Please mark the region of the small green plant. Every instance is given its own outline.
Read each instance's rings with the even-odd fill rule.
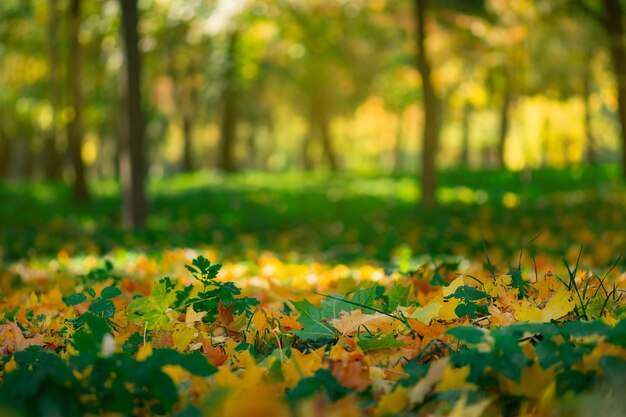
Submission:
[[[207,321],[214,321],[215,317],[218,313],[220,304],[225,308],[232,308],[233,313],[238,314],[245,314],[249,317],[252,313],[252,308],[259,304],[259,300],[249,297],[239,297],[241,290],[234,282],[221,282],[216,280],[218,274],[222,266],[219,264],[213,264],[206,258],[200,256],[192,261],[192,265],[185,266],[202,285],[203,289],[199,291],[196,297],[188,299],[186,305],[193,305],[194,310],[198,312],[208,312],[205,317]]]

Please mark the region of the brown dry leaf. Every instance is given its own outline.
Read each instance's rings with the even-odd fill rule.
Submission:
[[[409,400],[410,404],[414,405],[422,403],[427,395],[439,381],[443,378],[444,372],[449,362],[448,358],[443,358],[431,364],[426,374],[409,392]]]
[[[0,348],[0,354],[3,355],[22,351],[31,346],[45,346],[44,335],[37,335],[32,338],[25,338],[21,330],[16,323],[13,322],[0,326],[0,339],[1,343]]]
[[[331,320],[330,322],[343,336],[354,336],[359,332],[374,331],[391,332],[396,326],[392,317],[380,313],[372,314],[365,314],[359,309],[348,312],[341,312],[339,318]]]
[[[349,351],[338,344],[331,349],[329,361],[330,363],[329,367],[333,375],[342,385],[360,390],[364,390],[371,384],[370,375],[369,357],[366,357],[360,350],[354,351]]]

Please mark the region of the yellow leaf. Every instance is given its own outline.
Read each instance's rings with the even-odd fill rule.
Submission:
[[[427,373],[409,392],[409,402],[413,405],[422,403],[427,395],[432,389],[434,385],[438,383],[442,378],[445,370],[448,364],[448,358],[443,358],[435,362],[431,363]]]
[[[436,387],[436,391],[440,392],[443,391],[465,389],[476,389],[475,384],[467,383],[467,379],[470,373],[471,369],[469,365],[458,368],[454,368],[450,366],[446,367],[443,373],[443,377]]]
[[[503,380],[503,384],[511,394],[537,399],[541,398],[545,391],[554,381],[554,368],[549,368],[545,370],[537,363],[534,364],[523,369],[521,375],[519,383],[509,380]]]
[[[417,320],[425,324],[429,324],[433,318],[437,317],[440,311],[443,307],[441,303],[436,302],[432,302],[425,306],[415,309],[409,316],[409,317]]]
[[[512,306],[514,311],[514,316],[517,321],[538,323],[542,321],[542,312],[539,308],[532,306],[527,303],[517,303]]]
[[[192,306],[191,305],[187,308],[185,316],[185,322],[187,326],[191,326],[195,323],[201,321],[203,317],[208,313],[204,312],[196,312],[194,311]]]
[[[291,359],[283,364],[283,373],[287,387],[293,387],[303,378],[311,376],[321,367],[324,355],[325,347],[323,346],[318,349],[308,354],[304,354],[295,349],[291,350]]]
[[[547,322],[558,319],[566,315],[572,311],[576,305],[572,294],[564,287],[560,287],[548,302],[542,312],[542,318],[543,322]]]
[[[194,338],[196,332],[195,328],[183,328],[185,329],[174,331],[172,334],[173,343],[175,348],[180,351],[184,351],[189,345]]]
[[[147,342],[139,348],[135,358],[138,362],[144,361],[150,356],[152,355],[153,351],[151,342]]]
[[[447,297],[455,293],[456,289],[464,285],[465,285],[464,278],[464,276],[459,276],[446,287],[442,288],[444,297]]]
[[[4,365],[4,372],[7,373],[12,371],[16,369],[17,368],[17,364],[13,356],[12,356],[10,360]]]
[[[480,417],[492,401],[491,399],[486,399],[470,405],[467,405],[467,396],[463,395],[455,405],[452,410],[446,417]]]
[[[382,397],[375,411],[375,417],[382,417],[390,415],[396,415],[403,411],[408,404],[408,389],[402,386],[398,386],[394,391],[386,394]]]
[[[513,307],[516,320],[529,322],[546,323],[558,319],[570,313],[576,305],[571,292],[564,287],[562,285],[552,296],[542,309],[537,307],[523,304],[514,304]]]

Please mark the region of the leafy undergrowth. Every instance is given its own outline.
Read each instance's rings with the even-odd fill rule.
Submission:
[[[121,268],[108,262],[79,276],[68,267],[36,271],[23,268],[18,277],[5,274],[2,281],[0,340],[1,362],[0,413],[5,416],[159,415],[212,416],[366,415],[379,417],[401,415],[500,416],[595,415],[625,415],[622,397],[626,392],[626,310],[623,299],[626,277],[615,267],[600,276],[580,269],[579,264],[560,266],[563,274],[551,272],[545,264],[499,274],[489,262],[485,269],[459,274],[449,264],[424,263],[411,272],[386,274],[379,268],[284,264],[269,255],[249,262],[260,266],[253,275],[246,273],[246,263],[219,266],[200,256],[168,277],[159,276],[156,266],[143,258]],[[184,265],[190,252],[173,251],[163,255],[162,264]]]

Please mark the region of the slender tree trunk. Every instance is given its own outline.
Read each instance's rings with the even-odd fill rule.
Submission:
[[[318,127],[323,151],[329,167],[333,172],[337,172],[339,169],[338,158],[334,147],[329,124],[328,118],[322,113]]]
[[[403,127],[404,121],[404,112],[405,111],[401,110],[396,113],[396,133],[394,150],[393,171],[396,174],[400,174],[404,172],[404,165],[403,161],[404,149],[404,131]]]
[[[416,21],[417,29],[417,67],[422,81],[423,97],[424,119],[422,145],[422,203],[427,206],[432,206],[436,204],[436,159],[438,150],[439,132],[439,126],[437,105],[438,100],[432,84],[431,75],[431,67],[426,49],[426,30],[425,26],[426,22],[427,0],[414,0],[415,4]]]
[[[511,101],[511,94],[509,90],[509,86],[507,85],[503,94],[501,106],[500,111],[500,122],[498,138],[498,163],[500,168],[506,168],[505,161],[505,153],[506,141],[508,133],[509,127],[509,121]]]
[[[170,58],[171,70],[171,74],[174,81],[175,89],[175,93],[177,100],[180,104],[180,111],[183,141],[182,167],[184,172],[192,172],[195,168],[193,154],[194,150],[193,143],[194,114],[195,100],[195,89],[193,81],[194,67],[193,62],[188,62],[181,79],[177,76],[177,72],[172,58]]]
[[[305,171],[310,171],[315,168],[315,164],[312,153],[314,141],[317,133],[316,128],[315,113],[312,107],[309,117],[308,133],[304,135],[302,139],[301,156],[301,160],[302,166]]]
[[[256,138],[257,132],[257,126],[251,123],[250,127],[250,131],[248,135],[246,143],[247,147],[247,155],[248,165],[247,163],[249,169],[256,169],[257,167],[258,154],[258,150]]]
[[[33,138],[34,132],[27,131],[23,141],[23,151],[21,168],[22,177],[29,179],[33,179],[35,177],[36,157],[35,152],[33,148]]]
[[[263,152],[263,158],[262,167],[268,171],[272,169],[272,160],[274,153],[276,145],[275,129],[273,120],[270,117],[266,122],[266,135],[267,133],[266,141],[265,152]]]
[[[0,126],[0,178],[8,178],[10,172],[11,164],[10,164],[12,156],[12,143],[9,138],[3,126]]]
[[[184,114],[182,120],[183,146],[183,170],[186,172],[191,172],[194,170],[193,151],[193,138],[192,140],[193,132],[193,126],[192,117],[188,114]]]
[[[622,162],[623,176],[626,176],[626,47],[624,43],[625,32],[623,23],[624,11],[619,0],[603,0],[605,12],[605,28],[609,38],[611,55],[613,63],[617,87],[618,109],[618,117],[621,127],[622,149]]]
[[[469,158],[470,136],[470,121],[473,108],[471,104],[468,101],[463,108],[462,119],[461,146],[460,165],[464,167],[469,167]]]
[[[49,0],[48,5],[49,14],[48,19],[48,44],[49,66],[49,96],[52,115],[52,119],[50,129],[46,133],[44,139],[44,169],[46,178],[53,179],[58,179],[61,175],[61,159],[57,147],[57,135],[59,99],[58,66],[58,52],[57,27],[58,25],[57,0]]]
[[[224,74],[224,88],[222,94],[222,108],[220,134],[219,154],[218,167],[225,172],[232,172],[236,171],[236,167],[234,159],[234,147],[236,140],[238,120],[239,116],[238,89],[236,76],[238,32],[234,32],[229,35],[228,44],[226,68]]]
[[[74,198],[77,200],[83,200],[88,198],[88,194],[85,175],[85,165],[82,158],[83,128],[83,122],[82,118],[83,110],[82,83],[82,74],[81,69],[82,65],[81,48],[79,36],[81,21],[81,4],[82,0],[72,0],[71,5],[71,31],[69,76],[71,85],[72,105],[74,112],[74,116],[69,126],[69,148],[70,156],[74,173]]]
[[[588,163],[593,165],[597,162],[595,144],[592,128],[592,113],[590,101],[591,89],[591,74],[589,68],[589,64],[585,62],[586,68],[585,73],[583,76],[583,92],[584,114],[584,127],[586,142],[586,159]]]
[[[124,62],[121,77],[124,104],[121,119],[122,133],[120,138],[119,155],[119,168],[122,191],[122,222],[125,229],[135,230],[144,227],[148,209],[145,191],[145,180],[146,172],[144,142],[145,138],[144,115],[141,106],[141,64],[138,46],[139,38],[137,28],[139,17],[138,13],[137,0],[120,0],[122,12],[122,27],[124,51]]]

